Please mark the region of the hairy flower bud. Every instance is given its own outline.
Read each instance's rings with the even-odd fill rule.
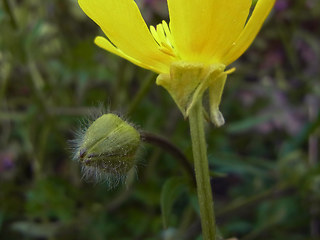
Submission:
[[[116,115],[112,114],[104,114],[93,122],[85,131],[76,149],[75,158],[79,160],[82,164],[85,176],[88,177],[94,176],[94,177],[108,180],[111,186],[119,183],[121,179],[125,178],[130,169],[132,169],[135,164],[135,158],[140,142],[140,134],[136,129]]]

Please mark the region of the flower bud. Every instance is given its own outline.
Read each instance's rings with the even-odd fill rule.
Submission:
[[[76,150],[76,158],[82,163],[85,175],[86,176],[95,175],[93,176],[105,178],[108,180],[116,180],[117,183],[132,169],[135,164],[135,158],[140,142],[140,134],[136,129],[116,115],[112,114],[104,114],[93,122],[85,132]]]

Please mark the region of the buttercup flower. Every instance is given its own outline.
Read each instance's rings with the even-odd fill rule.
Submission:
[[[148,28],[134,0],[79,0],[79,5],[87,15],[99,25],[107,37],[96,37],[95,42],[98,46],[110,52],[126,59],[139,66],[160,73],[156,83],[167,89],[186,118],[193,105],[208,88],[211,118],[216,125],[222,125],[224,121],[222,116],[218,109],[227,74],[234,70],[225,71],[226,66],[230,64],[240,57],[252,43],[274,4],[276,0],[259,0],[249,18],[252,0],[167,0],[170,19],[169,25],[164,21],[155,27]]]

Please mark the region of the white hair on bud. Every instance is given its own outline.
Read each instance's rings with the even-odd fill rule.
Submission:
[[[69,141],[71,152],[72,150],[72,159],[81,163],[82,179],[88,182],[101,183],[105,183],[109,190],[117,187],[118,185],[126,183],[128,173],[132,170],[136,173],[136,162],[133,158],[132,161],[134,161],[133,165],[130,170],[125,174],[121,166],[125,167],[126,162],[119,157],[116,161],[114,166],[104,165],[101,166],[101,162],[97,162],[94,160],[88,164],[82,161],[81,162],[80,152],[82,147],[84,143],[85,136],[89,127],[93,124],[92,123],[105,114],[108,114],[105,109],[101,104],[96,111],[92,111],[90,115],[86,118],[80,120],[80,126],[78,130],[74,131],[75,138]],[[120,141],[114,136],[111,136],[107,141],[114,144]],[[121,114],[111,113],[119,117],[124,121]],[[127,124],[135,128],[135,126],[129,123]],[[117,127],[114,132],[118,132],[119,130]],[[126,154],[122,155],[126,157]],[[125,152],[125,149],[122,150]]]
[[[100,183],[104,183],[106,184],[108,189],[110,190],[115,188],[121,184],[121,185],[126,183],[127,178],[127,174],[120,174],[119,172],[109,173],[100,170],[99,168],[95,167],[82,165],[82,170],[81,168],[82,174],[82,179],[88,182]],[[134,166],[133,168],[136,174],[136,169]]]

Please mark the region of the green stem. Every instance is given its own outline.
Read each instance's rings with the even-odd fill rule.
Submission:
[[[18,29],[18,25],[14,14],[11,6],[9,2],[7,1],[9,0],[3,0],[4,9],[6,10],[10,18],[10,20],[11,24],[14,29]]]
[[[200,210],[201,223],[203,236],[203,240],[215,240],[215,234],[216,230],[214,212],[214,207],[211,188],[209,170],[207,155],[205,135],[204,126],[204,121],[202,105],[202,99],[200,98],[190,111],[189,118],[191,136],[195,170],[196,176],[197,187],[198,199]]]

